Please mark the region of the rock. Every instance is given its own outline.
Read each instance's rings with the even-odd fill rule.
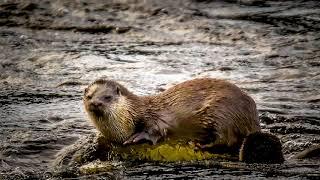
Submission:
[[[314,145],[303,151],[295,155],[293,158],[298,159],[303,159],[316,158],[320,158],[320,144],[316,144],[318,145]]]
[[[275,117],[273,116],[268,112],[263,112],[259,117],[261,123],[263,123],[267,125],[275,123]]]
[[[96,160],[96,161],[91,162],[87,164],[83,165],[79,168],[80,173],[83,174],[87,175],[90,174],[95,174],[108,172],[112,172],[122,167],[121,162],[117,162],[105,161]]]

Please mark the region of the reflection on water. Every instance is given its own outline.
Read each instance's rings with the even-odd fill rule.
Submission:
[[[166,45],[157,45],[147,46],[132,44],[135,53],[128,55],[118,55],[112,54],[107,57],[101,55],[97,52],[90,55],[77,56],[69,55],[67,51],[62,55],[55,55],[42,52],[38,55],[29,59],[21,65],[22,70],[34,70],[37,74],[37,86],[34,90],[22,84],[20,89],[2,89],[1,124],[1,135],[3,142],[1,146],[3,153],[1,159],[8,169],[18,166],[45,170],[60,149],[72,143],[79,137],[94,131],[93,127],[88,122],[83,109],[81,100],[82,90],[86,84],[99,77],[106,77],[120,81],[138,94],[145,94],[156,93],[158,88],[166,88],[181,81],[198,77],[214,77],[228,79],[248,91],[256,100],[261,113],[268,112],[267,118],[272,121],[262,126],[267,130],[278,134],[282,139],[286,157],[290,157],[292,153],[303,149],[320,140],[316,134],[320,134],[318,111],[316,107],[318,102],[316,87],[320,81],[312,80],[306,82],[306,78],[312,78],[318,68],[303,71],[304,67],[294,67],[288,68],[274,67],[260,63],[260,59],[265,58],[265,53],[250,49],[246,49],[246,55],[239,55],[239,50],[235,48],[204,44]],[[164,165],[157,166],[158,170],[151,163],[135,166],[129,166],[123,177],[145,178],[159,174],[161,178],[180,177],[218,177],[224,174],[234,178],[240,175],[244,177],[267,177],[267,173],[262,174],[249,168],[238,168],[232,169],[224,167],[208,168],[193,166],[177,166],[168,167]],[[83,83],[78,84],[57,86],[61,82],[73,79]],[[310,171],[308,167],[296,167],[300,173],[305,174]],[[118,54],[126,54],[126,48],[118,45]],[[272,114],[281,114],[281,118]]]
[[[319,160],[293,160],[292,156],[312,145],[320,143],[320,66],[319,61],[320,53],[319,22],[319,5],[310,0],[297,5],[290,1],[270,1],[260,6],[235,5],[221,1],[193,1],[187,6],[175,1],[160,3],[156,1],[144,1],[137,5],[129,1],[99,5],[88,2],[76,1],[56,2],[40,1],[36,3],[0,3],[0,21],[0,168],[0,177],[29,178],[39,177],[46,178],[51,177],[50,167],[60,150],[95,131],[85,115],[81,98],[84,87],[95,79],[101,77],[113,79],[123,84],[138,95],[153,94],[185,80],[201,77],[224,78],[238,85],[250,94],[257,103],[263,130],[272,132],[281,139],[287,162],[283,165],[251,166],[235,162],[204,162],[185,164],[181,163],[165,164],[138,162],[134,164],[129,163],[115,171],[101,174],[100,177],[136,179],[191,178],[262,178],[267,177],[290,178],[320,178]],[[108,27],[95,25],[101,22],[114,25]],[[72,177],[71,171],[66,170],[65,177]],[[120,32],[119,27],[129,28]]]

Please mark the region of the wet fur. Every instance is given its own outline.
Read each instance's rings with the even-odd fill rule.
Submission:
[[[86,88],[85,95],[83,99],[85,108],[89,117],[97,129],[111,142],[122,143],[134,133],[135,127],[135,122],[134,122],[138,112],[134,109],[135,103],[133,103],[135,96],[129,92],[121,85],[113,81],[109,81],[101,79],[97,80]],[[114,103],[103,112],[98,114],[89,110],[89,105],[90,101],[86,97],[87,95],[94,96],[98,88],[102,88],[115,87],[119,87],[122,94],[116,103]]]
[[[118,104],[114,104],[116,105],[110,109],[110,113],[104,113],[103,116],[100,116],[90,112],[88,113],[90,118],[94,124],[97,129],[106,137],[111,140],[116,142],[120,142],[120,143],[126,140],[134,131],[134,121],[135,113],[137,112],[132,111],[128,111],[128,109],[132,109],[132,108],[128,102],[124,103],[120,102]],[[120,100],[123,101],[127,101],[125,100]],[[125,99],[125,97],[122,98]]]
[[[250,97],[234,85],[223,80],[215,79],[205,78],[187,81],[177,85],[157,95],[144,98],[148,101],[147,111],[156,112],[157,116],[156,121],[151,119],[146,123],[157,124],[155,128],[166,129],[167,133],[173,136],[190,138],[198,141],[202,144],[206,144],[210,146],[219,145],[223,144],[231,147],[235,146],[239,147],[241,145],[243,138],[249,134],[260,130],[258,119],[258,115],[255,103]]]
[[[137,96],[133,94],[121,85],[113,81],[107,80],[98,80],[88,87],[88,92],[93,85],[98,85],[97,88],[115,86],[119,87],[121,94],[120,100],[107,111],[112,112],[101,117],[97,117],[91,112],[88,113],[90,118],[93,122],[99,131],[112,141],[121,143],[137,131],[143,131],[161,138],[183,138],[197,141],[204,145],[212,146],[217,145],[225,145],[229,147],[240,147],[244,137],[249,134],[260,130],[255,102],[247,95],[236,86],[223,80],[206,78],[187,81],[177,85],[159,94],[151,96]]]

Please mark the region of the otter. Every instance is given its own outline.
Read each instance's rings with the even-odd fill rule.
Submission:
[[[221,79],[207,78],[199,78],[178,84],[156,95],[142,96],[138,96],[134,94],[122,85],[113,80],[99,79],[95,81],[85,89],[83,101],[87,114],[95,126],[110,143],[113,143],[126,145],[145,142],[149,142],[155,145],[158,141],[172,139],[177,139],[189,142],[194,142],[199,149],[213,151],[221,149],[227,149],[233,152],[239,152],[241,145],[245,142],[248,148],[243,147],[240,149],[249,151],[253,149],[250,145],[253,139],[259,142],[259,137],[264,137],[264,141],[268,141],[276,146],[279,146],[280,141],[274,141],[276,137],[262,132],[259,124],[258,113],[254,100],[238,87],[231,83]],[[249,159],[249,164],[255,161],[249,158],[250,151],[245,153],[240,152],[241,157],[240,160],[245,162]],[[249,135],[253,136],[250,141],[244,141]],[[283,155],[280,149],[280,153],[277,151],[279,157]],[[280,158],[276,158],[281,162],[284,161]]]

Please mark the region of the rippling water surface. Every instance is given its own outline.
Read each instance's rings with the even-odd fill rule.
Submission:
[[[240,163],[212,162],[160,164],[156,163],[125,164],[113,172],[103,174],[94,177],[127,178],[131,179],[196,178],[288,178],[320,178],[319,160],[295,160],[291,158],[296,153],[314,144],[320,144],[320,89],[320,36],[317,30],[305,28],[305,31],[288,33],[290,26],[285,31],[278,26],[248,20],[243,17],[229,17],[227,13],[222,17],[216,17],[215,13],[189,20],[189,24],[182,21],[180,16],[171,13],[168,7],[169,14],[163,16],[164,27],[175,27],[170,21],[183,23],[184,31],[179,27],[173,28],[172,33],[159,34],[158,21],[152,15],[149,20],[154,29],[145,29],[146,35],[142,36],[140,30],[135,29],[123,34],[92,33],[55,29],[35,29],[18,25],[5,24],[0,30],[0,43],[2,51],[0,68],[1,72],[0,79],[0,160],[1,166],[0,177],[32,177],[41,172],[47,172],[59,151],[82,137],[96,131],[88,121],[82,105],[81,95],[85,86],[97,78],[104,77],[118,81],[139,95],[153,94],[185,80],[201,77],[211,77],[227,79],[244,89],[255,99],[261,116],[263,130],[273,132],[281,139],[285,156],[287,160],[284,165],[260,165],[252,166]],[[215,5],[198,2],[198,6],[207,12]],[[240,15],[245,10],[234,7],[227,3],[224,8],[234,8]],[[248,6],[254,13],[266,10]],[[196,31],[192,25],[195,21],[201,25]],[[48,174],[40,173],[42,178],[50,177],[49,171]],[[4,13],[7,7],[2,4],[1,9]],[[184,18],[190,18],[187,10]],[[59,7],[71,7],[59,4]],[[91,10],[98,7],[91,5]],[[233,38],[237,40],[220,40]]]

